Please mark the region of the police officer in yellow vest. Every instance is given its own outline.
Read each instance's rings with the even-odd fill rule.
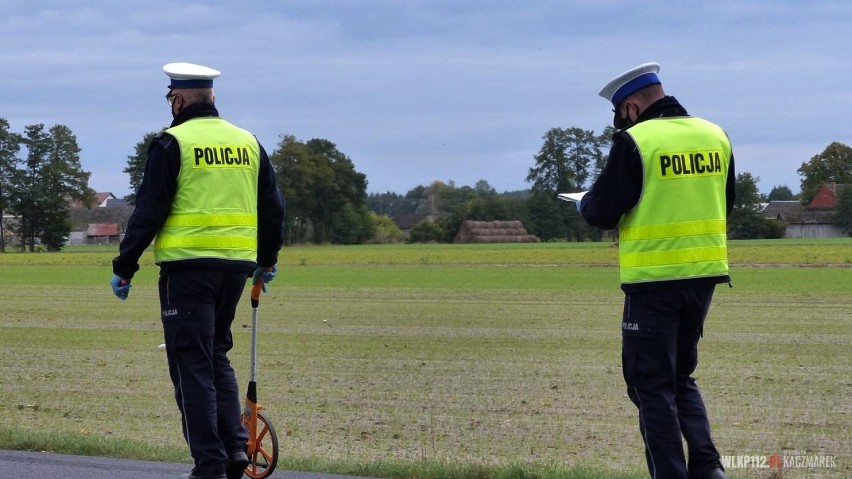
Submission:
[[[221,119],[214,105],[213,80],[220,72],[203,66],[185,63],[170,63],[163,68],[171,80],[166,98],[173,114],[172,126],[156,137],[149,147],[147,164],[119,256],[113,260],[113,292],[122,300],[127,299],[140,256],[155,238],[155,261],[160,267],[159,296],[169,370],[182,420],[183,433],[195,463],[193,470],[182,479],[241,478],[248,461],[245,451],[247,432],[240,422],[241,402],[237,382],[226,353],[233,347],[231,325],[248,277],[267,283],[275,277],[278,252],[283,242],[284,201],[276,185],[274,172],[266,153],[254,135]]]
[[[638,409],[640,430],[652,479],[721,479],[726,478],[714,445],[703,399],[692,375],[697,365],[697,348],[716,283],[729,283],[726,244],[726,218],[732,209],[735,196],[734,160],[728,136],[718,125],[689,115],[674,97],[666,96],[658,76],[659,64],[647,63],[629,70],[606,84],[599,94],[613,103],[616,132],[605,168],[588,193],[576,205],[587,223],[606,230],[618,227],[621,286],[625,294],[622,324],[622,366],[629,397]],[[684,453],[682,438],[688,443],[688,460]]]

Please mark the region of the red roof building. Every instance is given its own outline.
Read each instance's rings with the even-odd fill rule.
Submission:
[[[835,223],[835,212],[839,202],[839,198],[845,188],[851,188],[847,185],[830,183],[822,185],[813,199],[809,204],[803,205],[798,201],[772,201],[763,208],[764,218],[780,220],[786,226],[784,238],[816,238],[843,237],[847,236]]]
[[[91,207],[106,207],[108,201],[118,199],[115,195],[110,192],[99,192],[95,194],[94,201]],[[85,208],[81,201],[74,201],[70,203],[72,208]]]
[[[107,244],[119,242],[119,235],[118,224],[114,223],[108,224],[89,224],[86,233],[86,240],[87,244]]]
[[[837,207],[839,201],[839,197],[846,185],[830,183],[822,186],[818,191],[812,201],[808,204],[808,208],[813,209],[831,209]]]

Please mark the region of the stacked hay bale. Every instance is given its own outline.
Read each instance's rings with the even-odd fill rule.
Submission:
[[[463,223],[458,233],[454,239],[454,243],[530,243],[539,241],[538,237],[528,234],[521,221],[476,221],[468,220]]]

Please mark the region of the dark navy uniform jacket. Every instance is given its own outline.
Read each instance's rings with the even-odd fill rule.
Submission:
[[[161,133],[150,144],[143,179],[137,192],[135,209],[129,221],[125,236],[120,245],[120,255],[113,260],[113,274],[130,279],[139,268],[138,259],[151,243],[166,220],[176,191],[178,175],[180,171],[180,154],[178,142],[169,133]],[[266,152],[261,144],[260,149],[260,167],[258,183],[258,246],[257,263],[218,259],[193,259],[167,262],[160,266],[172,269],[213,269],[252,272],[257,265],[267,267],[277,264],[278,252],[283,244],[285,203],[275,183],[275,174]],[[213,104],[195,104],[184,108],[172,123],[172,127],[194,118],[218,116],[218,111]]]
[[[600,175],[581,202],[582,215],[586,222],[593,226],[603,229],[612,229],[616,228],[622,216],[637,205],[640,199],[644,177],[641,154],[630,135],[622,130],[613,136],[613,141],[608,160]],[[730,282],[730,277],[725,276],[644,283],[623,284],[622,289],[627,292],[645,289],[656,289],[668,287],[695,286]],[[674,97],[666,96],[649,106],[639,117],[638,122],[654,118],[688,116],[687,112]],[[729,167],[726,188],[727,214],[732,211],[735,199],[735,173],[733,153]]]

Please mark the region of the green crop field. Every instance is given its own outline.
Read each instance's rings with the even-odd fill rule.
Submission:
[[[280,274],[260,303],[259,397],[278,430],[282,457],[294,464],[432,463],[543,468],[584,467],[613,472],[603,477],[641,477],[645,465],[634,407],[627,398],[620,369],[620,322],[622,295],[618,286],[617,249],[607,243],[552,243],[516,245],[408,245],[284,248]],[[170,459],[185,452],[163,351],[156,288],[157,269],[147,252],[127,303],[116,300],[108,286],[115,247],[77,248],[64,253],[0,254],[0,447],[45,447],[30,444],[57,434],[69,441],[128,441],[150,447],[154,458]],[[834,455],[837,468],[790,470],[784,477],[850,477],[852,468],[852,239],[837,240],[732,242],[730,248],[733,288],[720,284],[706,325],[696,376],[706,399],[719,452],[732,455]],[[251,310],[244,300],[234,325],[236,345],[231,357],[243,387],[247,380]],[[731,470],[733,478],[768,477],[760,469]]]

